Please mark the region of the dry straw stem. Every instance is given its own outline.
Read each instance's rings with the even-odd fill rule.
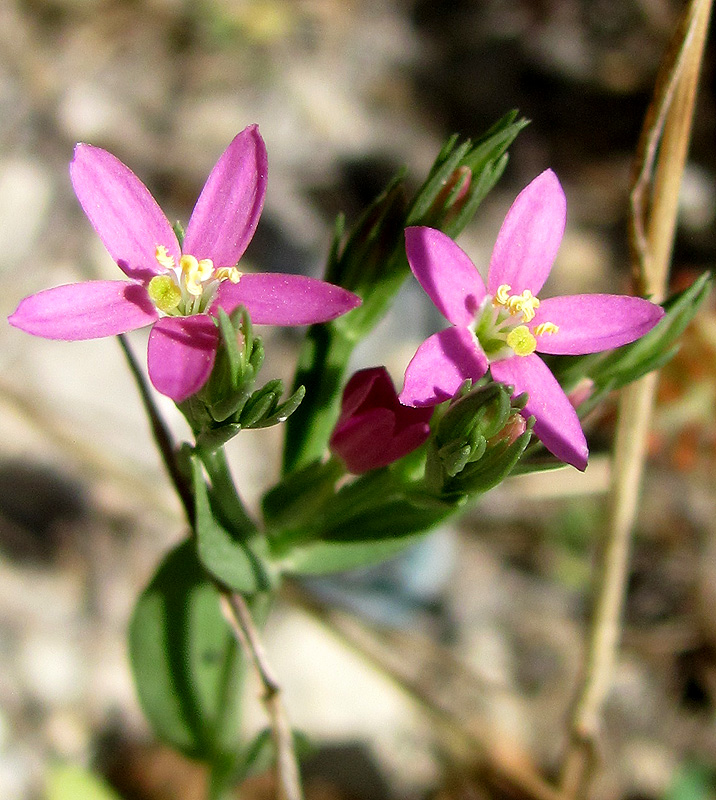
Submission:
[[[711,12],[712,0],[694,0],[686,8],[672,45],[663,62],[652,103],[646,118],[638,153],[631,199],[631,243],[633,248],[635,281],[639,292],[658,302],[665,297],[677,218],[679,191],[690,139],[697,87]],[[565,759],[561,785],[566,800],[586,796],[598,740],[603,703],[609,690],[620,637],[623,603],[628,572],[631,532],[635,521],[657,376],[652,374],[625,388],[620,397],[609,505],[609,520],[600,587],[591,632],[585,677],[571,723],[571,743]]]
[[[294,746],[292,730],[281,698],[281,688],[268,663],[266,655],[250,611],[244,599],[239,593],[222,592],[221,599],[222,611],[236,638],[254,665],[264,690],[263,702],[270,721],[276,751],[277,800],[303,800],[299,768]]]

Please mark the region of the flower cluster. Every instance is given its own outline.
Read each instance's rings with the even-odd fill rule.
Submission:
[[[584,470],[589,453],[577,414],[561,387],[537,353],[578,355],[610,349],[633,341],[650,330],[664,313],[662,308],[642,298],[601,294],[540,299],[539,293],[548,276],[562,238],[566,217],[566,197],[555,175],[547,169],[519,194],[504,220],[492,254],[486,285],[468,256],[444,233],[428,227],[410,227],[405,232],[407,256],[412,272],[451,326],[426,339],[409,363],[399,398],[383,367],[358,372],[347,385],[340,417],[329,445],[354,474],[389,464],[422,444],[428,438],[431,407],[453,397],[468,378],[475,382],[489,371],[493,380],[530,396],[521,412],[525,418],[534,417],[534,433],[557,458]],[[228,314],[242,304],[255,324],[300,325],[329,321],[360,305],[360,297],[336,285],[299,275],[242,273],[237,266],[254,233],[263,207],[267,181],[267,150],[255,124],[237,135],[214,166],[196,204],[181,241],[145,185],[116,157],[99,148],[79,143],[70,167],[71,181],[83,210],[128,281],[96,281],[54,287],[24,299],[8,320],[16,327],[44,338],[74,340],[108,336],[151,325],[147,356],[149,376],[156,389],[179,403],[199,391],[212,373],[220,340],[216,319],[220,308]]]
[[[94,281],[51,288],[23,300],[8,321],[22,330],[49,339],[78,340],[105,337],[152,325],[147,354],[149,376],[156,389],[179,403],[202,388],[212,372],[219,340],[213,316],[220,307],[228,313],[243,304],[255,324],[300,325],[329,321],[359,305],[359,297],[341,288],[312,278],[286,274],[242,274],[236,267],[254,234],[263,206],[267,182],[267,153],[257,126],[251,125],[235,137],[212,170],[191,215],[182,244],[148,189],[125,165],[105,150],[79,143],[69,170],[76,196],[103,243],[129,281]]]

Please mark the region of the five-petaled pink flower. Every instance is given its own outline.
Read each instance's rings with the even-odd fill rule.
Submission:
[[[563,235],[566,218],[566,200],[560,182],[550,169],[533,180],[518,196],[503,222],[491,258],[486,286],[470,259],[452,240],[439,231],[422,226],[406,229],[406,250],[411,269],[436,306],[452,325],[424,341],[408,366],[400,401],[411,406],[431,406],[452,397],[465,379],[479,380],[489,369],[494,380],[515,387],[515,394],[528,393],[529,399],[522,414],[535,417],[535,434],[557,458],[584,470],[589,451],[576,413],[553,374],[536,353],[577,355],[597,352],[630,343],[649,331],[663,315],[663,309],[647,300],[629,296],[590,294],[538,299],[538,294],[548,276]]]
[[[400,404],[392,381],[385,367],[362,369],[355,373],[348,382],[343,392],[341,413],[330,440],[330,449],[342,459],[351,473],[359,474],[388,465],[419,447],[429,436],[432,408],[413,408]]]
[[[8,321],[26,332],[51,339],[78,340],[114,335],[153,324],[148,343],[148,370],[151,381],[158,390],[179,403],[203,387],[212,370],[220,337],[212,315],[220,308],[229,313],[242,303],[255,324],[300,325],[329,321],[361,304],[359,297],[341,288],[312,278],[287,274],[241,274],[236,266],[254,234],[264,202],[267,180],[267,154],[256,124],[237,134],[215,165],[197,201],[186,229],[183,246],[148,189],[125,165],[107,151],[85,144],[77,145],[69,173],[80,204],[112,257],[131,281],[95,281],[54,287],[24,299]]]

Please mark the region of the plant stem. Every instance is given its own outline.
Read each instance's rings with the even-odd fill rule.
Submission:
[[[202,448],[197,448],[197,452],[203,463],[212,485],[212,494],[219,506],[218,510],[231,531],[241,538],[248,538],[256,532],[257,526],[247,511],[239,495],[232,477],[224,449],[222,447],[215,450],[206,450]]]
[[[171,433],[159,411],[143,373],[124,334],[119,334],[117,337],[139,391],[142,402],[150,422],[152,434],[162,459],[163,463],[183,507],[189,525],[193,526],[194,514],[194,498],[189,479],[180,469],[177,461],[175,444]]]
[[[240,594],[224,591],[221,596],[222,610],[237,639],[251,659],[264,689],[263,701],[270,720],[277,755],[276,768],[279,800],[302,800],[302,791],[298,763],[294,748],[292,730],[281,698],[281,688],[268,663],[265,652],[246,601]]]
[[[590,638],[585,676],[571,722],[571,742],[563,766],[561,789],[566,800],[586,796],[600,728],[602,708],[610,687],[620,636],[622,612],[628,575],[631,533],[636,516],[657,375],[651,374],[621,391],[609,507],[609,524],[602,577]],[[665,294],[676,225],[679,189],[689,144],[698,81],[711,11],[711,0],[693,0],[688,6],[661,71],[654,98],[646,119],[637,160],[637,168],[632,193],[631,238],[634,254],[636,282],[640,292],[659,302]]]

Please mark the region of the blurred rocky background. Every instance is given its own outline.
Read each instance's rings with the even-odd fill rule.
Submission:
[[[186,220],[208,171],[229,140],[246,125],[258,121],[269,151],[270,177],[265,213],[245,259],[254,268],[319,275],[337,211],[352,219],[403,163],[418,185],[447,135],[477,136],[512,107],[533,121],[514,144],[506,174],[460,240],[477,264],[486,265],[501,219],[518,190],[548,165],[557,171],[568,195],[569,225],[547,293],[629,290],[626,215],[630,167],[655,76],[682,2],[666,0],[2,0],[0,11],[0,310],[5,318],[25,295],[62,282],[119,275],[71,193],[67,168],[75,141],[87,141],[111,150],[146,182],[170,217]],[[364,651],[381,642],[413,669],[422,700],[412,699],[307,611],[286,600],[267,631],[271,658],[285,685],[290,715],[318,746],[306,766],[308,798],[481,798],[505,796],[505,789],[482,770],[457,767],[427,707],[440,694],[457,728],[479,734],[513,764],[557,774],[580,667],[604,519],[613,408],[591,421],[592,462],[584,476],[568,470],[506,484],[410,558],[380,572],[321,588],[318,596],[366,615],[374,631]],[[126,800],[203,797],[203,777],[195,767],[153,744],[133,692],[125,648],[126,623],[134,600],[165,551],[183,535],[180,507],[168,487],[119,348],[112,339],[70,344],[35,339],[2,324],[0,355],[0,798],[42,798],[48,769],[66,761],[103,772]],[[627,602],[623,648],[608,704],[595,798],[713,800],[716,781],[716,317],[713,300],[662,377]],[[716,181],[714,48],[707,55],[689,165],[685,177],[672,282],[680,289],[713,263],[716,252]],[[386,363],[398,379],[415,347],[439,323],[421,290],[408,284],[396,308],[356,356],[356,366]],[[242,433],[231,450],[244,493],[252,506],[275,475],[279,458],[275,431]],[[266,377],[289,376],[299,340],[296,332],[267,330]],[[247,788],[246,797],[270,796],[270,782],[262,777]],[[180,434],[181,422],[170,403],[161,405]],[[257,701],[247,724],[264,725]],[[131,337],[138,354],[145,346],[141,331]]]

